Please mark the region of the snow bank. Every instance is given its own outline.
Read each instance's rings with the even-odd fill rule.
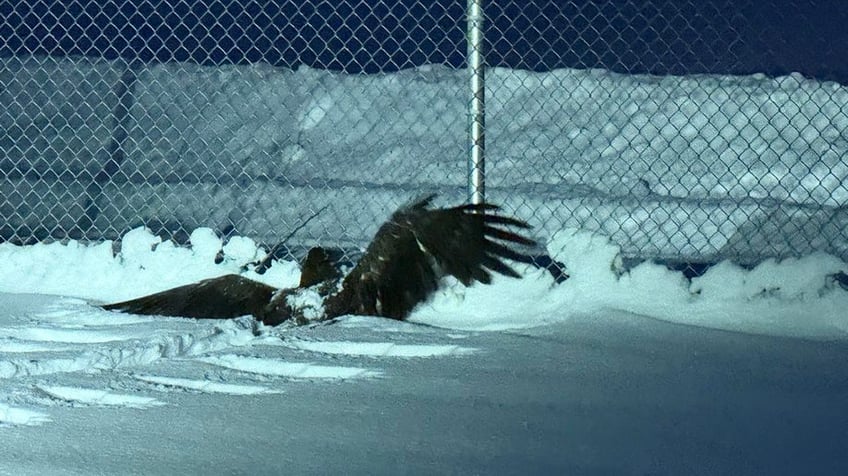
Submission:
[[[115,302],[234,272],[277,287],[292,287],[297,285],[300,273],[296,263],[287,261],[277,262],[263,275],[256,274],[248,264],[263,258],[268,253],[249,238],[234,237],[225,244],[209,229],[197,229],[191,235],[191,245],[186,247],[177,246],[154,235],[147,229],[139,228],[129,232],[122,238],[119,252],[112,251],[119,246],[110,241],[88,245],[77,242],[41,244],[18,246],[7,243],[0,243],[0,292],[49,294],[71,296],[102,302]],[[223,260],[216,264],[215,256],[222,251]]]
[[[603,237],[580,230],[566,230],[556,235],[548,247],[554,258],[566,264],[571,277],[562,284],[555,285],[544,270],[527,269],[523,281],[497,276],[494,286],[476,286],[469,288],[453,285],[439,292],[431,302],[418,308],[410,320],[441,326],[464,329],[502,329],[531,326],[564,320],[576,315],[608,315],[610,310],[617,310],[677,323],[747,333],[824,339],[848,337],[848,316],[844,311],[848,305],[848,291],[839,286],[834,275],[848,270],[848,264],[830,255],[819,253],[799,259],[769,260],[749,270],[726,261],[712,267],[702,276],[687,280],[681,273],[648,261],[626,271],[622,268],[620,249]]]
[[[822,252],[798,259],[768,260],[749,270],[724,261],[689,281],[680,273],[648,261],[630,270],[623,269],[620,248],[604,237],[584,231],[566,230],[556,234],[546,247],[554,259],[566,264],[571,278],[557,285],[547,271],[528,266],[520,266],[525,278],[518,280],[496,275],[492,286],[476,285],[467,288],[451,280],[431,300],[419,306],[410,317],[410,321],[463,330],[501,330],[537,326],[566,320],[575,315],[609,314],[608,310],[618,310],[673,322],[740,332],[824,339],[848,336],[848,291],[840,287],[833,275],[848,271],[848,264]],[[78,243],[20,246],[0,243],[0,292],[57,294],[104,302],[123,300],[226,273],[236,273],[280,287],[295,287],[300,277],[296,262],[276,261],[266,274],[258,275],[246,265],[265,255],[266,251],[247,238],[232,238],[225,246],[208,228],[194,231],[190,248],[176,246],[140,228],[124,236],[119,252],[113,254],[113,243],[86,246]],[[224,259],[216,265],[214,257],[222,249]]]

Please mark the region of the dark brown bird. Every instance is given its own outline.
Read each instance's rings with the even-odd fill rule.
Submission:
[[[405,319],[416,305],[426,300],[438,288],[441,277],[451,275],[467,286],[476,281],[486,284],[491,283],[491,271],[513,277],[521,276],[503,260],[530,262],[531,256],[514,249],[513,245],[536,246],[534,241],[509,228],[528,229],[526,222],[497,214],[498,207],[490,204],[473,204],[444,209],[430,209],[433,195],[399,208],[380,228],[359,262],[338,285],[341,274],[332,254],[321,248],[312,248],[302,266],[301,280],[297,288],[280,289],[237,275],[226,275],[124,302],[107,305],[103,308],[133,313],[219,319],[251,315],[271,326],[292,319],[299,322],[317,319],[328,319],[347,314],[373,315],[397,319]],[[306,293],[320,296],[323,304],[319,307],[303,304]]]

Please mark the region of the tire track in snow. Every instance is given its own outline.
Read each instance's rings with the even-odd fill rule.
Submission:
[[[287,362],[280,360],[229,354],[196,359],[202,362],[221,367],[239,371],[270,376],[309,379],[345,379],[380,376],[380,372],[364,368],[355,367],[319,365],[311,363],[303,363]]]
[[[241,384],[229,384],[197,379],[179,378],[151,375],[137,375],[133,377],[140,381],[156,385],[157,386],[170,387],[188,390],[193,390],[206,393],[220,393],[232,395],[251,395],[283,393],[282,390],[276,390],[261,386]]]
[[[132,332],[118,332],[111,330],[91,329],[58,328],[52,327],[42,327],[38,328],[0,328],[0,337],[9,338],[25,341],[78,344],[97,344],[137,339],[141,339],[150,334],[148,330],[142,329]]]
[[[453,345],[396,344],[391,342],[362,342],[340,341],[303,341],[293,341],[290,346],[297,349],[327,354],[357,356],[388,357],[428,357],[470,355],[477,349]]]
[[[50,343],[43,343],[22,341],[12,338],[4,338],[0,340],[0,355],[5,354],[34,353],[63,352],[73,350],[73,347],[67,346],[57,345]]]
[[[356,365],[335,365],[323,362],[341,357],[385,359],[461,357],[478,351],[474,348],[442,343],[397,343],[379,338],[372,341],[324,340],[301,339],[297,333],[310,331],[301,327],[295,332],[282,328],[265,328],[251,319],[216,321],[199,321],[128,315],[104,311],[75,299],[61,299],[40,312],[22,316],[24,321],[0,327],[0,396],[17,395],[15,402],[28,393],[13,390],[22,386],[33,391],[23,398],[33,410],[0,404],[0,425],[36,425],[52,421],[50,416],[35,410],[62,402],[74,406],[149,409],[168,403],[143,394],[152,390],[162,392],[185,391],[236,396],[284,393],[282,387],[292,380],[345,380],[375,378],[383,375],[382,370]],[[165,361],[184,362],[189,365],[174,375],[172,365],[167,375],[157,374],[156,367]],[[204,365],[227,370],[227,382],[208,378]],[[424,336],[419,327],[385,327],[396,333]],[[314,356],[314,362],[291,361],[285,357],[292,352]],[[45,376],[75,373],[71,385],[57,384],[62,378],[50,377],[47,384]],[[375,332],[385,330],[383,322],[366,320]],[[110,372],[111,384],[105,385],[102,372]],[[80,378],[91,378],[92,384],[79,384]],[[271,357],[257,356],[273,348]],[[122,369],[133,369],[129,373],[113,372]],[[124,392],[114,391],[116,383]],[[127,380],[136,383],[125,387]],[[257,377],[264,384],[256,385]]]
[[[150,323],[160,319],[152,317],[115,312],[110,312],[94,307],[82,300],[71,298],[62,298],[56,303],[50,304],[47,309],[32,316],[34,320],[41,322],[47,322],[67,327],[96,326],[120,326],[136,324]]]
[[[155,398],[115,393],[105,390],[83,388],[79,387],[36,385],[36,388],[53,398],[73,403],[77,403],[92,406],[113,406],[144,409],[151,407],[164,405],[166,404],[155,399]]]
[[[75,356],[56,358],[30,358],[4,359],[0,356],[0,379],[7,379],[24,376],[33,376],[93,370],[114,370],[122,368],[149,365],[161,359],[191,357],[235,347],[241,347],[249,344],[254,338],[252,331],[231,324],[237,321],[223,321],[221,324],[192,333],[152,336],[146,340],[139,338],[120,342],[120,345],[104,345],[80,351]],[[83,334],[77,341],[82,342],[91,334]],[[104,342],[89,342],[93,344],[115,343],[114,340]],[[37,330],[33,330],[32,334],[41,335]],[[47,335],[56,335],[49,331]]]

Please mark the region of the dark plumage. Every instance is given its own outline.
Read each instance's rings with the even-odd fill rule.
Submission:
[[[328,319],[347,314],[362,314],[404,319],[417,304],[427,299],[438,288],[441,277],[451,275],[467,286],[476,281],[486,284],[491,283],[491,272],[520,277],[504,260],[530,262],[531,257],[514,249],[512,245],[535,246],[535,241],[509,229],[529,229],[525,222],[495,213],[499,207],[488,204],[473,204],[444,209],[429,209],[433,195],[398,209],[380,228],[359,262],[338,286],[340,272],[332,253],[320,248],[312,248],[303,264],[299,288],[278,290],[270,286],[236,275],[229,275],[207,280],[124,302],[104,306],[104,308],[139,314],[157,314],[201,318],[229,318],[250,314],[267,324],[274,325],[290,319],[303,320],[307,309],[297,303],[297,297],[306,291],[318,292],[323,299],[323,310],[312,310],[321,314],[317,318]]]

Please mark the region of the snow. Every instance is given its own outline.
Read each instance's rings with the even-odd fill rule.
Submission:
[[[155,350],[154,338],[84,345],[64,357],[108,355],[96,368],[4,376],[0,383],[1,474],[150,474],[271,473],[396,474],[400,473],[573,474],[846,474],[844,402],[848,348],[844,343],[762,337],[676,325],[623,312],[604,312],[575,316],[568,321],[518,331],[449,333],[431,326],[354,316],[331,325],[285,329],[242,329],[219,322],[196,323],[153,318],[146,326],[152,333],[168,332],[172,342],[202,342],[201,329],[222,328],[205,334],[208,344],[229,333],[231,344],[196,352],[189,346],[172,345],[170,352],[151,352],[147,361],[128,362],[137,346]],[[57,327],[38,313],[69,305],[58,298],[19,295],[2,297],[12,315]],[[455,345],[476,350],[470,353],[405,356],[386,353],[386,346],[367,347],[380,342],[417,347]],[[23,372],[28,362],[50,357],[36,352],[16,361]],[[336,373],[334,367],[368,369],[369,375]],[[299,365],[303,376],[278,375]],[[151,399],[159,403],[146,406],[128,397]],[[363,344],[350,353],[338,353],[354,342]],[[119,315],[103,313],[103,325]]]
[[[149,397],[141,397],[132,395],[118,394],[101,390],[95,390],[72,387],[39,385],[35,387],[54,398],[74,403],[74,402],[93,405],[126,407],[131,408],[147,408],[153,406],[163,405],[164,403]]]
[[[116,120],[129,131],[120,175],[97,192],[95,224],[110,240],[63,240],[26,245],[0,244],[0,474],[118,473],[432,473],[686,474],[791,473],[844,474],[848,343],[848,293],[839,277],[848,271],[844,234],[848,143],[839,138],[848,124],[848,89],[791,75],[783,78],[711,76],[673,77],[630,76],[595,70],[540,73],[495,69],[489,76],[490,198],[532,225],[544,251],[567,267],[570,279],[558,284],[546,270],[519,264],[520,280],[497,276],[491,285],[465,287],[450,279],[404,323],[357,315],[318,325],[266,327],[247,317],[224,321],[129,315],[105,311],[97,306],[232,272],[282,288],[296,286],[300,269],[289,256],[259,275],[254,266],[287,231],[327,206],[290,241],[304,247],[319,241],[352,249],[361,248],[396,205],[419,194],[440,191],[440,204],[458,203],[464,195],[463,73],[436,66],[382,75],[350,76],[304,68],[294,71],[261,66],[126,65],[119,62],[44,58],[1,60],[0,102],[22,106],[0,116],[4,130],[26,129],[25,148],[0,132],[1,167],[33,166],[42,177],[98,169],[86,151],[104,147]],[[32,181],[25,174],[0,176],[5,232],[40,226],[72,229],[80,217],[80,186],[63,179]],[[91,133],[74,141],[76,126],[58,127],[52,137],[25,126],[45,122],[38,112],[50,108],[82,111]],[[84,97],[109,98],[117,83],[130,81],[133,100],[124,117],[114,118],[115,104],[93,105],[72,94],[77,82],[95,90]],[[716,263],[691,280],[653,259]],[[168,229],[142,227],[153,219],[185,228],[185,240],[171,241]],[[320,299],[306,294],[301,302],[319,309]],[[45,63],[54,81],[40,80]]]
[[[138,375],[134,377],[140,381],[154,384],[166,387],[172,387],[190,390],[194,390],[206,393],[219,393],[231,395],[253,395],[273,393],[282,393],[262,386],[235,384],[231,384],[211,382],[207,380],[201,380],[144,375]]]
[[[466,287],[449,278],[430,301],[418,306],[409,321],[460,330],[506,330],[566,321],[575,314],[605,310],[621,310],[672,322],[749,333],[820,339],[844,339],[848,334],[848,318],[842,311],[848,304],[848,292],[839,285],[835,275],[848,272],[848,264],[821,251],[799,258],[769,259],[748,270],[726,260],[708,269],[703,275],[687,280],[681,273],[647,261],[627,270],[623,268],[621,249],[602,236],[582,230],[564,229],[553,236],[545,248],[554,260],[565,263],[571,278],[558,285],[547,271],[528,265],[518,265],[524,276],[521,280],[496,276],[492,285]],[[0,291],[8,293],[35,293],[75,297],[97,303],[117,302],[227,273],[238,273],[280,288],[295,287],[300,279],[296,261],[275,261],[265,274],[257,274],[251,266],[268,252],[248,238],[231,239],[226,245],[208,229],[194,230],[189,247],[177,246],[138,228],[122,238],[120,251],[113,254],[114,242],[85,245],[75,242],[19,246],[8,243],[0,244]],[[75,324],[83,330],[43,329],[19,329],[13,335],[28,342],[105,342],[129,339],[148,331],[127,329],[139,319],[123,315],[109,317],[110,330],[95,329],[101,319],[97,310],[80,300],[67,302],[86,311],[58,310],[49,314],[67,325]],[[318,313],[321,306],[320,295],[304,294],[298,303]],[[12,335],[0,327],[0,337]],[[16,348],[26,348],[24,343],[15,343]],[[223,259],[214,263],[221,250]]]

